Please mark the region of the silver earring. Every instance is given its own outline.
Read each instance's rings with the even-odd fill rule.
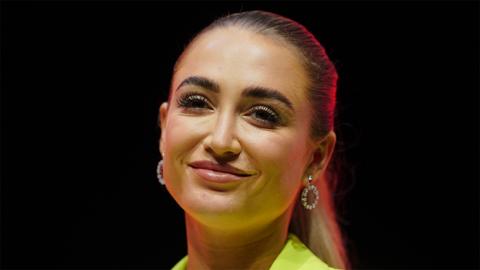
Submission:
[[[316,207],[317,202],[319,198],[319,193],[315,185],[311,184],[312,179],[313,181],[313,177],[312,175],[308,175],[308,181],[307,185],[303,190],[301,195],[301,199],[303,207],[308,210],[311,210]],[[314,197],[314,201],[310,203],[308,203],[308,194],[310,190],[313,193]]]
[[[161,183],[159,184],[165,185],[164,179],[163,176],[163,160],[161,160],[158,162],[157,169],[157,175],[158,181]]]

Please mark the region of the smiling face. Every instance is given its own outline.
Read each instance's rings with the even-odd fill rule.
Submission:
[[[300,59],[295,50],[276,39],[236,27],[229,27],[210,30],[199,37],[188,48],[178,65],[173,78],[170,104],[161,104],[160,115],[162,132],[160,145],[164,158],[164,175],[167,189],[181,207],[192,217],[204,224],[220,228],[237,228],[270,223],[280,216],[288,213],[305,178],[307,166],[312,154],[309,135],[311,114],[306,92],[308,80]],[[238,177],[226,174],[213,174],[208,170],[200,170],[193,167],[199,161],[208,161],[222,165],[234,167],[240,172],[249,175]],[[208,181],[208,175],[221,181],[225,178],[227,182]]]

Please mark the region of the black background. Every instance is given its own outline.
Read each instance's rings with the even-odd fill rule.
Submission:
[[[478,24],[478,3],[472,2],[399,2],[246,3],[62,2],[2,2],[1,181],[1,261],[4,268],[169,268],[186,254],[183,213],[156,179],[155,170],[158,154],[157,110],[160,102],[166,99],[173,63],[192,35],[218,16],[243,10],[264,9],[284,15],[302,23],[318,37],[337,66],[339,74],[339,131],[344,143],[340,146],[347,163],[340,211],[353,266],[357,268],[479,268],[478,229]]]

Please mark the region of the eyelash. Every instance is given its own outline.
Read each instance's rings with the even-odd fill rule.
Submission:
[[[188,109],[200,109],[207,108],[209,107],[209,103],[207,98],[202,95],[196,94],[188,93],[181,96],[180,97],[177,102],[177,106]],[[204,105],[202,106],[195,106],[200,104],[195,104],[197,102],[201,102],[204,103],[200,105]]]
[[[256,110],[252,111],[252,114],[263,113],[265,114],[264,117],[254,117],[260,120],[262,122],[268,125],[279,125],[280,123],[280,118],[276,112],[272,109],[266,106],[262,105],[258,105],[251,108],[257,108]]]
[[[211,109],[208,99],[203,95],[191,93],[187,93],[179,97],[177,101],[177,105],[182,108],[195,111],[200,110],[207,109]],[[281,124],[281,119],[279,115],[273,109],[268,106],[262,105],[253,106],[249,111],[249,114],[252,115],[256,114],[258,116],[254,118],[258,121],[267,126],[273,127]],[[265,115],[262,117],[258,117],[259,112]]]

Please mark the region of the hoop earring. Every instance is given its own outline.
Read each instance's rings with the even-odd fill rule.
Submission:
[[[303,207],[308,210],[311,210],[316,207],[317,202],[319,198],[319,194],[317,189],[315,185],[311,184],[311,182],[313,179],[312,175],[308,175],[308,181],[307,185],[303,190],[301,195],[301,199]],[[308,203],[308,194],[311,190],[314,195],[314,200],[312,203]]]
[[[157,171],[157,175],[158,181],[159,181],[161,185],[165,185],[165,182],[163,176],[163,160],[160,160],[158,163],[156,173]]]

